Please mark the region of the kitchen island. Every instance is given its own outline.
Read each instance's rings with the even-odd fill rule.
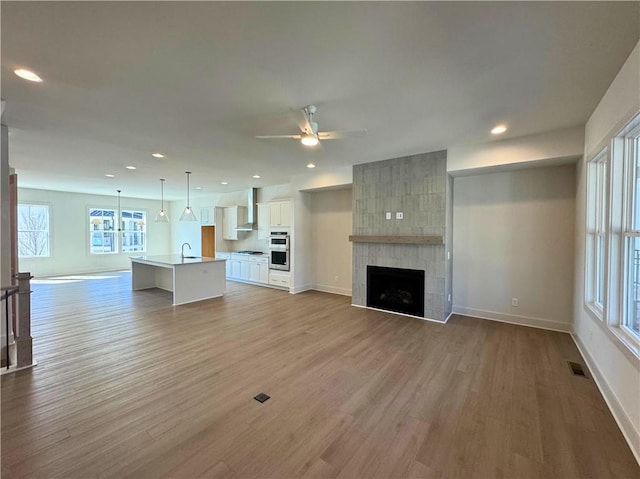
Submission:
[[[158,288],[173,292],[173,306],[222,296],[226,291],[225,260],[205,257],[183,257],[179,255],[158,255],[150,256],[131,257],[132,271],[132,291],[153,288]]]

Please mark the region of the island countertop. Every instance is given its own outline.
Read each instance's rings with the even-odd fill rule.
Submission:
[[[190,264],[194,264],[216,262],[223,262],[227,260],[223,259],[206,257],[183,257],[177,253],[173,255],[156,255],[131,257],[130,260],[145,263],[150,263],[171,266],[176,266]]]

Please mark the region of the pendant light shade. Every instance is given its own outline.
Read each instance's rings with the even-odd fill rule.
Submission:
[[[164,209],[163,191],[163,187],[165,179],[160,179],[161,185],[161,208],[160,210],[156,216],[154,221],[157,222],[165,223],[169,223],[169,219],[167,214]]]
[[[193,211],[190,206],[189,195],[189,176],[192,172],[185,172],[187,179],[187,205],[184,210],[180,218],[180,221],[198,221]]]

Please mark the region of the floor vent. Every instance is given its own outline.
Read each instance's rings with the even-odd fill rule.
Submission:
[[[263,403],[269,399],[271,397],[263,393],[261,393],[254,397],[254,399],[261,403]]]
[[[574,362],[570,361],[566,361],[573,375],[578,376],[584,377],[586,378],[587,376],[581,364]]]

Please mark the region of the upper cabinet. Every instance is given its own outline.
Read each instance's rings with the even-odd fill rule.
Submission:
[[[239,224],[245,224],[247,221],[247,207],[239,206],[224,207],[223,222],[223,239],[228,240],[238,240],[238,233],[237,228]]]
[[[269,235],[269,228],[270,224],[269,217],[270,219],[269,208],[269,204],[264,203],[260,203],[257,205],[258,215],[258,239],[268,239]]]
[[[291,227],[292,213],[291,203],[290,199],[285,201],[275,201],[269,203],[269,209],[270,227]]]

